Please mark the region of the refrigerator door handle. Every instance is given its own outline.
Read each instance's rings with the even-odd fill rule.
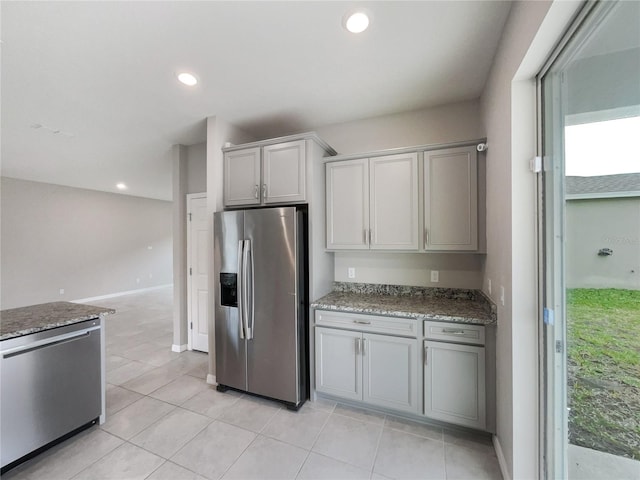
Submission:
[[[243,297],[243,262],[244,240],[240,240],[238,243],[238,252],[237,259],[238,257],[237,278],[237,288],[238,310],[238,314],[240,334],[240,339],[245,339],[246,334],[245,333],[244,312]]]
[[[254,313],[253,308],[254,304],[253,299],[253,263],[250,240],[244,240],[243,263],[243,300],[244,306],[243,310],[244,316],[244,323],[247,341],[253,339],[253,321]]]
[[[242,318],[242,323],[244,327],[246,340],[251,340],[253,337],[249,323],[249,317],[253,314],[251,306],[253,302],[252,303],[250,288],[251,281],[249,269],[249,256],[251,253],[251,240],[244,240],[244,247],[242,251],[242,302],[243,306],[242,311],[243,315]]]

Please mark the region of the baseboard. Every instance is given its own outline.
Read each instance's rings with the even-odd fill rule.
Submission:
[[[217,385],[216,378],[216,376],[211,374],[207,374],[206,383],[212,385]]]
[[[133,290],[118,292],[110,294],[92,297],[82,298],[84,299],[71,300],[72,303],[83,303],[111,298],[127,295],[146,292],[160,289],[173,286],[173,284],[166,284],[162,285]]]
[[[188,346],[185,344],[179,345],[173,344],[171,348],[172,350],[172,352],[180,353],[186,351]]]
[[[502,474],[503,480],[512,480],[508,472],[506,460],[499,440],[497,435],[493,435],[493,443],[496,454],[500,468]]]

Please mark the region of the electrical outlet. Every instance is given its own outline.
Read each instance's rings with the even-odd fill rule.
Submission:
[[[348,270],[348,278],[353,279],[357,278],[356,277],[355,267],[354,269],[354,267],[349,267]]]
[[[64,295],[65,291],[64,288],[60,288],[62,289],[59,289],[59,293],[60,295]]]
[[[439,282],[439,271],[435,270],[431,270],[430,279],[432,283],[436,283]]]

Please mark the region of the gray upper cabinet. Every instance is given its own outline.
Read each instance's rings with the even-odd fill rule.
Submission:
[[[306,169],[305,140],[300,140],[280,144],[270,145],[263,147],[263,202],[267,204],[273,203],[298,202],[304,202],[306,198]]]
[[[228,152],[224,153],[224,202],[225,206],[256,205],[261,203],[261,194],[260,190],[261,178],[261,166],[260,147],[246,149]]]
[[[359,159],[326,163],[326,181],[327,249],[368,249],[369,219],[369,159]]]
[[[428,251],[478,251],[478,166],[476,146],[469,146],[424,152],[424,249]]]
[[[418,162],[416,153],[410,153],[370,158],[370,248],[384,250],[418,250],[419,236]]]
[[[306,201],[306,141],[298,140],[242,149],[231,150],[224,153],[224,203],[225,207],[289,203],[301,203]]]
[[[363,158],[327,163],[326,168],[327,249],[333,250],[348,249],[410,250],[417,251],[419,246],[419,182],[417,153],[381,156],[372,158]]]

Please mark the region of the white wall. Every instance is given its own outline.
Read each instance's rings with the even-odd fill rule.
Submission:
[[[484,138],[478,101],[468,101],[426,109],[325,126],[316,129],[317,134],[341,154],[364,153],[379,150],[417,145],[450,143]],[[347,267],[356,267],[356,282],[480,289],[482,284],[482,270],[483,256],[475,254],[437,254],[343,252],[335,254],[335,281],[355,281],[347,278]],[[440,283],[431,283],[429,274],[432,269],[440,271]]]
[[[20,180],[3,177],[1,191],[1,260],[2,280],[0,306],[4,309],[40,303],[93,297],[172,283],[172,251],[171,202]],[[59,289],[64,289],[64,295],[59,294]]]
[[[505,478],[521,479],[538,478],[539,455],[538,448],[538,326],[536,232],[536,200],[535,177],[529,170],[529,161],[536,153],[536,117],[535,76],[561,36],[581,2],[559,1],[514,2],[501,39],[488,80],[481,98],[481,110],[489,147],[487,154],[487,254],[484,272],[484,291],[491,296],[498,306],[497,349],[497,451]],[[500,300],[500,286],[504,287],[504,304]],[[493,289],[488,291],[489,278]]]
[[[623,288],[640,290],[640,197],[630,197],[628,198],[614,198],[570,200],[566,202],[566,287],[571,288]],[[613,256],[599,256],[598,251],[602,248],[613,249]]]
[[[192,145],[186,147],[187,170],[186,175],[186,194],[207,192],[207,187],[206,164],[207,160],[206,145],[206,141],[198,144]]]

